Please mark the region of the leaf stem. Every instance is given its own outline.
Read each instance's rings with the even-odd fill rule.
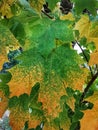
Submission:
[[[87,85],[87,86],[84,90],[84,91],[81,96],[80,100],[80,104],[82,102],[86,94],[91,86],[98,76],[98,71],[92,78]]]
[[[75,42],[79,47],[81,50],[83,54],[85,59],[87,62],[88,64],[89,61],[84,51],[78,42],[78,41],[75,40]],[[93,78],[93,73],[91,68],[92,67],[88,66],[92,76]]]
[[[40,11],[43,13],[51,19],[53,19],[55,18],[49,15],[45,12],[42,10]]]

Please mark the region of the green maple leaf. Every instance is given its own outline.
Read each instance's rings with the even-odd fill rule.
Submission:
[[[21,23],[24,29],[26,37],[29,41],[29,45],[26,48],[30,48],[25,50],[20,56],[15,59],[17,59],[20,61],[21,61],[19,65],[17,65],[19,68],[24,67],[24,71],[29,69],[28,68],[28,67],[33,69],[34,66],[39,67],[40,65],[40,70],[42,71],[44,80],[49,82],[54,79],[55,82],[57,79],[57,77],[63,78],[67,78],[67,80],[69,80],[68,77],[70,77],[72,76],[67,73],[72,72],[77,72],[81,73],[81,69],[79,68],[79,64],[81,64],[81,59],[78,55],[70,46],[70,42],[74,40],[73,31],[71,27],[70,29],[70,25],[73,23],[67,20],[63,21],[59,20],[61,19],[52,20],[46,17],[40,18],[39,15],[23,11],[17,18],[14,18]],[[56,40],[61,44],[57,45]],[[36,74],[38,74],[37,71],[38,71],[36,68]],[[14,20],[12,19],[9,21],[11,22]],[[14,25],[12,23],[13,27],[14,29]],[[10,28],[12,27],[10,26],[9,26]],[[25,43],[24,46],[25,47]]]
[[[26,70],[31,67],[31,69],[34,67],[40,67],[41,71],[42,70],[44,81],[48,81],[50,85],[51,82],[49,82],[54,80],[54,81],[58,80],[56,78],[58,77],[69,80],[71,80],[67,78],[70,77],[71,74],[70,72],[70,75],[68,75],[69,71],[72,72],[77,72],[77,70],[80,74],[82,72],[78,64],[82,62],[81,59],[76,52],[77,51],[75,51],[71,49],[70,48],[67,44],[60,46],[51,51],[50,55],[47,56],[49,57],[44,57],[44,55],[42,55],[40,51],[40,54],[38,49],[40,49],[39,47],[37,48],[33,48],[27,51],[23,52],[23,54],[17,58],[19,59],[17,60],[21,60],[21,64],[18,65],[19,68],[24,67]],[[36,70],[36,74],[38,74],[37,72],[37,68]]]
[[[65,102],[63,105],[63,109],[62,110],[59,114],[59,116],[54,119],[54,126],[55,124],[57,128],[58,125],[59,129],[61,126],[61,128],[65,126],[69,127],[70,125],[70,120],[68,116],[68,111],[69,109],[68,104],[67,106]],[[67,129],[68,129],[68,128],[67,127]]]
[[[75,10],[77,14],[81,14],[85,8],[86,9],[88,10],[92,13],[90,14],[96,15],[97,13],[96,8],[97,10],[98,1],[96,0],[71,0],[76,3],[74,3],[75,5]]]
[[[3,83],[2,85],[0,82],[0,91],[4,91],[3,92],[6,97],[9,97],[10,93],[10,91],[9,86]]]
[[[13,46],[18,42],[16,40],[8,28],[4,25],[3,26],[3,22],[4,21],[0,22],[0,54],[1,54],[5,47],[10,46],[8,45],[13,45]]]
[[[14,21],[14,25],[11,26],[10,30],[14,35],[17,40],[18,40],[21,45],[24,45],[25,43],[25,33],[23,25],[18,21]]]
[[[49,8],[53,10],[57,3],[57,2],[61,2],[58,0],[46,0],[47,3],[48,1],[49,7]]]
[[[31,40],[33,44],[32,45],[33,47],[34,43],[35,43],[38,48],[39,46],[39,52],[45,56],[46,54],[46,56],[50,53],[52,49],[56,47],[55,40],[57,39],[68,42],[72,41],[74,39],[73,34],[73,30],[68,27],[70,24],[70,22],[68,21],[62,21],[58,19],[53,21],[47,18],[39,19],[41,18],[36,17],[34,18],[32,18],[32,19],[29,23],[25,24],[25,29],[27,33],[27,37]]]
[[[81,59],[74,50],[70,48],[70,42],[74,40],[73,32],[71,28],[69,28],[70,24],[73,24],[69,21],[62,21],[58,19],[54,20],[49,19],[45,17],[45,18],[40,19],[39,16],[35,15],[37,16],[32,17],[32,19],[26,18],[27,22],[24,23],[23,21],[23,17],[22,16],[22,21],[24,25],[27,39],[29,40],[29,46],[28,44],[29,49],[26,50],[16,59],[21,60],[21,64],[17,66],[19,67],[23,66],[25,68],[33,68],[34,66],[38,67],[40,66],[43,71],[42,73],[44,74],[44,80],[48,80],[49,81],[52,76],[52,72],[57,76],[59,76],[63,78],[66,77],[68,77],[67,72],[69,72],[69,70],[76,72],[77,70],[80,71],[78,64],[79,63],[81,62]],[[58,45],[56,44],[56,40],[61,44]],[[37,69],[36,72],[37,74]],[[21,17],[20,18],[21,20]],[[70,59],[72,60],[69,60]],[[77,62],[78,61],[80,62]]]
[[[11,80],[12,76],[10,72],[8,72],[2,73],[4,72],[0,73],[0,81],[1,79],[0,85],[2,83],[6,84],[7,83]]]

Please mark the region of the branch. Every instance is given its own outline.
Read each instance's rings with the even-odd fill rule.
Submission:
[[[80,48],[83,54],[85,59],[87,62],[88,63],[89,62],[87,57],[84,51],[80,45],[76,40],[75,42]],[[91,68],[92,67],[88,66],[92,76],[93,78],[93,73]]]
[[[42,10],[40,11],[43,13],[51,19],[53,19],[55,18],[49,15],[45,12]]]
[[[92,78],[89,82],[87,86],[84,90],[84,91],[81,96],[80,100],[80,104],[82,102],[86,94],[91,86],[98,76],[98,71]]]

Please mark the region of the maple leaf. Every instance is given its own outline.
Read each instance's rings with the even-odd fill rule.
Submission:
[[[18,42],[10,31],[5,25],[1,24],[0,25],[0,52],[6,53],[8,50],[8,49],[12,49],[12,50],[19,47],[19,42]],[[2,55],[5,56],[5,54]]]
[[[98,121],[96,119],[98,118],[97,114],[98,116],[98,110],[97,112],[98,106],[98,92],[97,91],[94,93],[95,94],[88,98],[88,101],[93,102],[94,106],[91,110],[86,110],[84,113],[84,117],[81,121],[81,130],[87,129],[88,130],[92,128],[96,130],[98,129]],[[89,125],[86,125],[86,122],[89,122]]]
[[[74,3],[75,5],[75,10],[77,14],[81,14],[85,8],[86,9],[90,11],[90,13],[92,13],[94,15],[98,14],[97,13],[96,9],[97,7],[97,0],[79,0],[81,1],[75,0],[71,0],[76,3]]]
[[[67,20],[74,21],[75,19],[72,13],[67,13],[69,14],[60,16],[60,19],[63,20]]]
[[[9,1],[3,0],[0,4],[0,12],[3,14],[1,15],[7,18],[11,18],[13,15],[12,11],[10,7],[10,5],[11,7],[14,2],[13,0],[7,0]]]
[[[23,49],[23,53],[15,58],[15,60],[19,60],[21,62],[17,66],[12,68],[9,70],[12,74],[12,78],[9,84],[10,86],[9,88],[6,84],[10,79],[10,77],[5,79],[1,77],[4,81],[4,85],[0,85],[0,89],[5,95],[9,97],[9,103],[8,105],[11,111],[10,119],[11,121],[11,125],[13,129],[18,130],[22,129],[26,121],[29,121],[29,127],[35,128],[39,124],[41,120],[46,120],[45,128],[46,130],[51,129],[56,129],[60,128],[60,126],[56,127],[53,124],[52,126],[54,118],[56,118],[57,124],[61,124],[61,129],[68,129],[70,124],[68,119],[68,126],[64,126],[67,119],[67,110],[70,110],[74,108],[72,104],[74,101],[70,97],[70,92],[68,95],[68,103],[69,107],[63,104],[65,103],[60,104],[60,98],[64,93],[65,88],[68,86],[82,90],[83,84],[85,84],[88,74],[88,70],[80,67],[84,61],[71,46],[71,42],[75,40],[73,33],[72,27],[74,22],[70,20],[61,20],[57,18],[55,19],[50,19],[44,15],[41,17],[36,13],[34,11],[32,7],[39,12],[40,12],[42,8],[45,1],[41,0],[42,1],[29,0],[29,2],[23,0],[19,2],[21,3],[20,9],[21,11],[19,15],[8,20],[1,20],[0,31],[0,49],[3,53],[0,54],[1,55],[6,53],[4,48],[8,47],[12,44],[12,50],[20,46],[21,45]],[[96,39],[98,35],[97,27],[94,23],[90,21],[89,17],[83,15],[80,20],[75,24],[75,30],[79,30],[80,35],[79,37],[79,41],[82,45],[81,39],[85,36],[87,40]],[[73,120],[77,121],[76,124],[74,122],[71,127],[78,124],[79,125],[78,119],[80,120],[84,114],[78,110],[73,117]],[[77,14],[80,14],[82,10],[85,6],[79,9],[77,8],[78,4],[82,5],[82,1],[78,2],[75,0],[75,7]],[[52,1],[47,1],[51,10],[55,7],[57,0]],[[40,81],[41,87],[37,84],[33,86],[36,81]],[[4,55],[4,60],[2,60],[2,63],[9,59]],[[92,12],[93,6],[90,10],[92,14],[95,14],[95,9]],[[94,7],[95,7],[95,0],[93,1]],[[90,62],[92,62],[92,58],[90,58]],[[63,107],[61,111],[61,106]],[[87,6],[88,0],[86,4]],[[89,8],[89,4],[87,7]],[[97,45],[97,41],[95,44]]]
[[[89,65],[91,65],[98,64],[98,59],[97,61],[98,56],[98,52],[95,52],[91,54],[90,57]],[[96,60],[95,61],[95,59],[96,59]]]
[[[80,20],[75,24],[75,28],[73,29],[78,30],[79,30],[80,36],[80,37],[84,37],[84,35],[87,39],[89,37],[89,33],[91,25],[91,21],[90,21],[88,16],[86,15],[82,15]]]
[[[79,66],[77,66],[77,62],[76,65],[77,67],[72,67],[72,60],[75,64],[75,59],[79,58],[80,62],[79,64],[81,64],[82,63],[80,59],[77,55],[75,51],[70,49],[70,43],[68,43],[74,39],[73,34],[70,28],[68,28],[68,25],[70,25],[70,22],[66,21],[61,21],[58,19],[54,21],[50,20],[47,20],[47,18],[39,19],[38,15],[28,22],[31,24],[25,23],[27,24],[23,23],[25,25],[26,33],[27,38],[28,36],[29,43],[29,47],[30,49],[25,50],[17,59],[21,60],[22,61],[20,65],[16,67],[19,67],[32,68],[36,66],[40,72],[41,73],[43,73],[44,78],[47,79],[47,77],[51,77],[48,75],[55,75],[53,74],[63,77],[67,74],[61,73],[67,70],[69,66],[71,67],[70,70],[77,68],[79,69]],[[56,45],[55,39],[61,40],[62,41],[60,45]],[[44,69],[44,73],[40,71],[43,69]],[[62,58],[61,60],[58,56],[61,56]],[[72,58],[71,59],[70,62],[68,57]],[[61,65],[62,63],[63,67],[61,69]],[[26,44],[26,48],[28,47]],[[61,64],[57,64],[57,62],[59,63]],[[49,39],[48,41],[46,40]],[[66,39],[66,44],[65,42]],[[50,81],[49,78],[48,80]],[[70,54],[69,52],[70,50]],[[25,49],[25,46],[24,47]],[[67,58],[64,58],[65,57]],[[36,72],[36,69],[35,70]]]
[[[1,70],[4,63],[8,61],[7,52],[8,54],[9,50],[13,50],[17,48],[19,48],[20,44],[19,46],[19,43],[10,31],[9,29],[4,26],[5,25],[0,24],[0,57],[1,61],[0,64],[1,62],[0,66],[0,70]]]
[[[49,5],[48,5],[51,10],[53,10],[55,7],[56,5],[58,1],[59,3],[59,0],[52,0],[54,1],[50,0],[47,0],[47,1]]]
[[[39,12],[40,14],[43,7],[43,4],[46,2],[43,0],[29,0],[29,2],[32,8],[33,7],[37,12],[38,10],[38,14]]]
[[[21,61],[21,64],[17,65],[16,69],[12,68],[11,71],[13,77],[10,83],[10,85],[11,97],[17,95],[15,96],[20,96],[21,94],[26,93],[30,94],[30,89],[32,85],[36,81],[40,81],[42,88],[41,86],[39,101],[43,102],[43,110],[46,111],[45,115],[48,122],[51,122],[51,116],[56,117],[60,111],[59,106],[59,100],[63,93],[62,85],[62,79],[72,86],[76,86],[75,85],[76,80],[82,77],[83,81],[85,80],[85,79],[82,74],[84,73],[79,66],[83,61],[82,61],[80,56],[72,49],[71,50],[70,43],[73,39],[74,41],[73,33],[69,27],[70,23],[71,22],[65,21],[61,21],[58,19],[54,21],[50,20],[47,20],[47,18],[40,19],[37,15],[31,17],[32,19],[27,18],[25,19],[29,22],[25,23],[24,24],[23,17],[23,13],[22,15],[22,19],[20,15],[19,18],[21,19],[26,31],[25,30],[27,39],[28,37],[29,44],[24,44],[23,48],[25,48],[25,49],[21,55],[16,58],[17,59]],[[56,44],[56,40],[61,41],[60,44]],[[56,97],[56,100],[54,97],[54,103],[53,100],[54,94]],[[72,84],[72,83],[74,79],[74,84]],[[49,41],[46,40],[49,39]]]
[[[12,112],[10,116],[11,124],[12,128],[14,128],[18,130],[21,128],[23,128],[24,124],[27,120],[31,122],[31,118],[32,120],[34,119],[38,120],[44,118],[40,116],[43,116],[42,103],[40,102],[38,102],[38,96],[40,85],[41,84],[37,83],[32,87],[31,93],[30,91],[30,95],[29,95],[25,93],[19,96],[20,97],[14,96],[9,99],[9,100],[8,104],[9,108],[11,111]],[[15,126],[16,124],[16,120],[18,124],[17,126]],[[32,126],[30,122],[30,127]],[[20,120],[22,120],[21,124],[20,121]],[[15,118],[15,120],[12,119]],[[33,126],[35,125],[34,123]]]
[[[92,22],[92,24],[90,30],[88,41],[93,41],[95,43],[96,49],[97,51],[98,49],[98,43],[97,45],[98,41],[98,24],[97,26],[96,22]]]

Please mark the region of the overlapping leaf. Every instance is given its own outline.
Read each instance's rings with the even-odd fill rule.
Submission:
[[[58,0],[52,0],[54,1],[50,0],[46,0],[47,3],[48,1],[49,7],[50,8],[53,10],[55,7],[57,3],[57,2],[61,2]]]
[[[11,118],[13,118],[11,117],[16,118],[16,119],[20,117],[21,117],[21,119],[25,118],[24,119],[17,128],[20,129],[18,128],[22,128],[23,124],[23,122],[24,124],[26,120],[29,120],[34,117],[37,119],[38,119],[42,116],[43,117],[42,103],[40,102],[38,102],[38,96],[40,85],[39,83],[36,83],[32,88],[30,95],[29,95],[25,93],[19,96],[20,97],[14,96],[9,99],[9,103],[8,104],[9,108],[13,113],[14,111],[13,116],[11,115],[10,119]],[[13,124],[12,126],[15,126],[15,122],[17,121],[13,120],[15,121],[10,121],[14,123]],[[15,116],[14,113],[15,113],[19,114],[17,116],[19,117],[14,117]],[[19,109],[19,111],[15,112],[16,109]],[[23,114],[23,117],[20,112],[20,110]]]
[[[64,78],[67,73],[63,73],[70,69],[71,70],[76,71],[75,69],[79,70],[79,68],[78,63],[75,63],[77,58],[81,59],[76,55],[78,54],[74,51],[75,50],[70,49],[70,43],[73,39],[74,40],[73,34],[71,30],[68,26],[70,25],[70,22],[66,21],[62,21],[58,19],[54,21],[48,20],[47,19],[47,18],[42,19],[38,19],[38,17],[33,17],[32,20],[25,24],[26,34],[30,43],[30,46],[29,44],[30,49],[29,50],[25,50],[21,56],[18,59],[22,61],[20,65],[20,66],[27,67],[33,67],[37,65],[39,67],[40,65],[41,69],[40,67],[41,71],[43,68],[44,70],[43,76],[47,78],[47,77],[51,77],[48,75],[52,75],[53,72],[55,76],[56,75],[60,76]],[[62,44],[58,46],[57,44],[56,46],[56,40],[61,40],[62,42]],[[73,61],[75,64],[74,68],[73,66]],[[69,58],[71,58],[70,62],[69,59]],[[79,65],[80,63],[81,65],[81,60],[80,61]],[[61,57],[63,58],[59,58],[59,56]],[[69,52],[70,50],[70,54]],[[76,66],[78,67],[75,67]]]
[[[74,3],[75,1],[75,10],[77,14],[78,14],[82,13],[84,9],[85,9],[89,10],[91,14],[96,15],[97,13],[96,9],[98,6],[97,4],[98,2],[97,0],[78,0],[80,1],[76,0],[72,0]]]
[[[40,13],[41,13],[41,9],[43,8],[43,4],[46,2],[43,0],[29,0],[30,5],[36,10]]]

